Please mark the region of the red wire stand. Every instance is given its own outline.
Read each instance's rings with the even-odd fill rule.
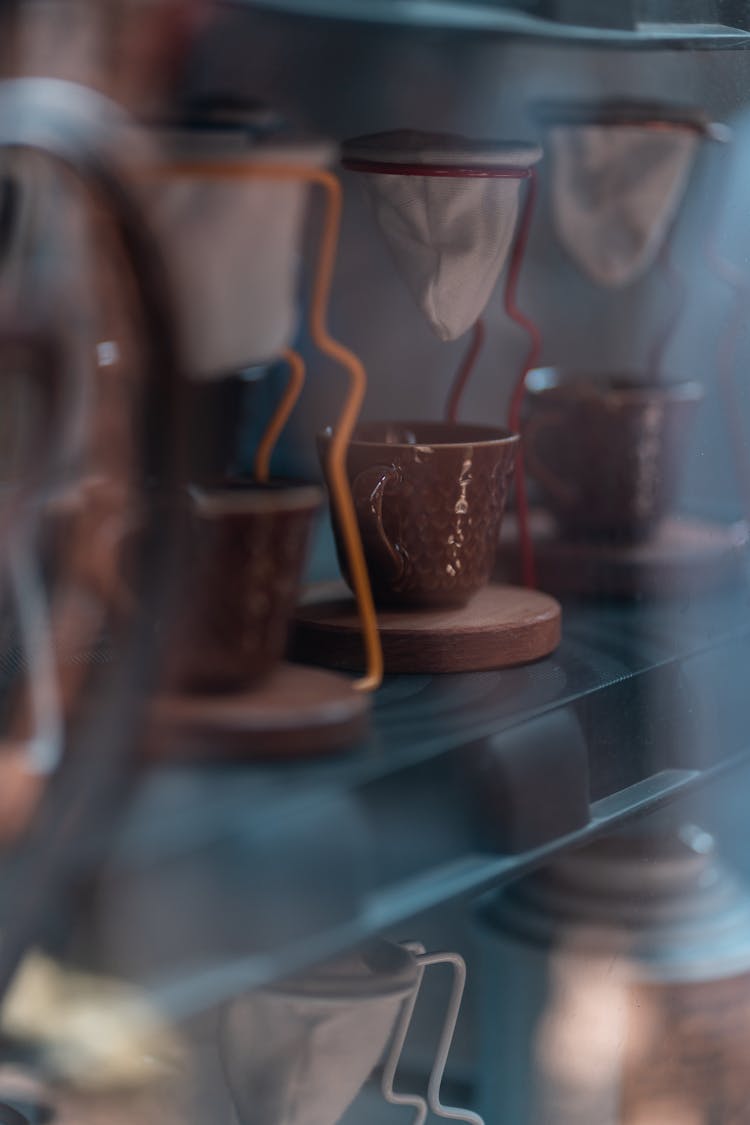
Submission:
[[[537,195],[537,176],[535,167],[520,168],[503,166],[414,164],[353,159],[345,159],[342,163],[347,170],[371,174],[461,179],[470,178],[526,180],[528,186],[517,234],[513,246],[504,294],[504,307],[508,317],[521,327],[529,337],[530,345],[512,393],[509,412],[509,428],[514,432],[520,432],[521,414],[527,375],[538,362],[541,350],[541,334],[535,323],[521,311],[517,302],[518,285],[528,243]],[[536,573],[533,545],[529,524],[528,498],[522,449],[519,444],[516,466],[516,492],[521,561],[522,584],[531,588],[536,587]],[[447,400],[446,415],[448,420],[455,421],[470,378],[474,371],[484,340],[484,327],[481,317],[473,327],[472,340],[455,377]]]

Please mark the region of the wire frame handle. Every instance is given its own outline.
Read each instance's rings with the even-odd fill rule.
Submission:
[[[441,1119],[464,1122],[468,1125],[484,1125],[483,1118],[471,1111],[444,1106],[440,1098],[440,1092],[460,1010],[466,981],[466,965],[461,955],[449,952],[427,953],[425,947],[418,943],[403,943],[404,947],[414,954],[418,969],[417,981],[413,990],[404,1002],[384,1066],[381,1082],[381,1091],[388,1104],[411,1107],[415,1110],[413,1125],[424,1125],[429,1111]],[[453,972],[453,982],[443,1025],[428,1083],[427,1099],[417,1094],[399,1094],[394,1091],[394,1082],[424,977],[426,967],[442,964],[451,965]]]

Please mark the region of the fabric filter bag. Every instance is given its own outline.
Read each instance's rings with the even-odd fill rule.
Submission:
[[[162,138],[166,163],[213,167],[226,163],[247,165],[248,177],[203,178],[198,174],[169,174],[159,182],[153,202],[155,221],[171,271],[189,374],[196,379],[220,378],[229,373],[275,359],[292,340],[296,321],[298,264],[310,184],[303,179],[252,178],[253,170],[272,165],[317,168],[329,165],[335,150],[329,142],[314,141],[299,143],[276,140],[254,142],[244,131],[175,132]]]
[[[383,1053],[404,1002],[417,986],[417,964],[412,956],[400,948],[378,940],[367,949],[270,988],[258,990],[235,998],[224,1011],[220,1038],[222,1061],[241,1125],[334,1125],[351,1105]]]
[[[682,201],[700,141],[715,129],[700,112],[642,103],[607,103],[587,106],[581,103],[549,103],[539,108],[538,115],[547,128],[552,165],[552,210],[558,239],[579,267],[599,286],[618,287],[634,282],[651,267],[663,244]]]
[[[462,137],[402,130],[357,138],[343,145],[344,165],[362,173],[361,180],[378,225],[398,269],[433,330],[444,341],[454,340],[468,331],[483,313],[510,251],[516,229],[522,181],[530,168],[541,158],[542,149],[534,144],[472,141]],[[441,174],[419,175],[419,166],[439,170]],[[492,177],[492,170],[509,169],[509,177]]]

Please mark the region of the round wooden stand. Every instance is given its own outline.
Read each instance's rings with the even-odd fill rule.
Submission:
[[[663,597],[703,592],[739,577],[749,538],[747,525],[743,523],[725,524],[683,517],[667,518],[650,539],[634,545],[560,538],[554,520],[544,511],[532,513],[531,525],[539,586],[558,594],[622,597]],[[504,523],[498,559],[498,575],[513,578],[519,569],[516,522],[509,516]]]
[[[546,594],[509,585],[491,585],[478,593],[466,607],[445,609],[382,609],[377,613],[386,673],[450,673],[488,670],[520,665],[546,656],[558,646],[561,634],[561,612],[558,603]],[[298,609],[295,621],[294,650],[298,658],[340,669],[356,670],[364,666],[360,627],[353,599],[347,596],[318,601],[312,599]]]
[[[347,678],[318,669],[283,663],[260,685],[243,694],[165,696],[156,700],[152,710],[152,724],[146,748],[147,758],[164,760],[208,760],[215,761],[293,758],[338,752],[350,747],[367,734],[370,705],[369,696],[355,690]]]

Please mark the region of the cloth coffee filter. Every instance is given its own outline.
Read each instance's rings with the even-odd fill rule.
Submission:
[[[334,1125],[353,1101],[382,1055],[403,1004],[418,983],[417,966],[413,957],[402,948],[380,941],[363,951],[277,986],[240,996],[231,1002],[224,1013],[221,1036],[221,1056],[241,1125]]]
[[[298,264],[309,185],[302,180],[253,178],[251,173],[264,165],[322,167],[329,163],[335,151],[329,142],[254,141],[241,131],[187,132],[165,135],[164,150],[168,173],[157,186],[154,201],[155,220],[172,274],[188,370],[193,378],[217,378],[236,370],[275,359],[291,341],[295,326]],[[201,177],[200,170],[220,167],[222,163],[247,165],[248,177]],[[171,162],[196,169],[190,174],[168,174]]]
[[[700,113],[635,103],[606,103],[602,106],[577,103],[549,104],[539,114],[547,126],[552,163],[552,201],[554,222],[560,242],[582,270],[597,284],[608,287],[624,286],[638,279],[653,264],[681,204],[701,136],[710,135],[711,128]]]
[[[541,158],[542,150],[537,145],[475,141],[456,136],[402,130],[361,137],[347,142],[343,147],[344,164],[364,173],[362,182],[376,220],[397,267],[433,330],[445,342],[466,333],[483,313],[510,250],[516,228],[524,173]],[[491,172],[508,168],[510,177],[492,177]],[[427,168],[440,170],[440,175],[427,175]]]

